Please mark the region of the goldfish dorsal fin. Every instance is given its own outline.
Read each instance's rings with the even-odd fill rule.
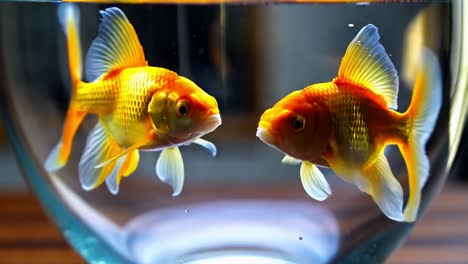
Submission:
[[[389,57],[385,51],[384,47],[380,44],[378,30],[374,25],[370,24],[361,29],[354,39],[350,43],[342,60],[338,74],[337,81],[354,84],[365,87],[371,90],[375,93],[382,96],[387,103],[387,107],[393,109],[397,109],[397,98],[399,81],[396,70]]]
[[[93,81],[97,79],[102,75],[112,70],[129,67],[147,66],[143,49],[140,43],[137,35],[133,27],[123,12],[118,7],[112,7],[100,12],[102,19],[99,29],[98,35],[92,44],[87,54],[85,67],[86,71],[86,80]]]

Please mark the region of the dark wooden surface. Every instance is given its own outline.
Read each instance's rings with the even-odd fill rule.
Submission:
[[[60,263],[85,263],[78,254],[74,252],[64,240],[60,233],[46,216],[31,193],[12,193],[8,194],[0,194],[0,264],[31,263],[45,263],[49,264]],[[461,263],[468,263],[468,185],[450,183],[437,198],[422,221],[418,224],[405,244],[392,255],[387,263]]]

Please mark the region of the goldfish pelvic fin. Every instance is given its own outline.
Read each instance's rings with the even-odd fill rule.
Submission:
[[[163,150],[160,155],[157,162],[156,167],[156,172],[160,180],[165,183],[169,185],[173,188],[173,192],[172,196],[178,196],[181,192],[183,187],[184,181],[184,165],[182,156],[178,147],[170,147]]]
[[[341,82],[353,84],[368,88],[378,95],[382,96],[386,102],[388,107],[392,109],[397,109],[397,98],[399,83],[397,73],[394,66],[391,61],[384,48],[379,42],[378,28],[370,24],[361,29],[354,39],[350,43],[342,60],[338,74],[338,78],[334,82]]]
[[[80,31],[79,28],[80,17],[78,8],[73,4],[61,4],[58,9],[58,16],[63,30],[67,37],[68,55],[69,69],[73,86],[75,88],[82,78],[82,62],[80,41],[79,34]]]
[[[106,184],[110,192],[115,195],[118,193],[120,183],[122,176],[128,176],[134,172],[138,165],[139,159],[139,150],[135,150],[130,153],[119,158],[111,173],[106,179]]]
[[[437,59],[433,53],[426,48],[423,53],[422,65],[416,78],[413,95],[410,106],[406,114],[410,124],[411,128],[407,143],[398,145],[407,166],[410,190],[407,205],[404,212],[405,220],[411,222],[416,220],[421,197],[420,193],[429,176],[430,165],[425,150],[425,146],[435,126],[442,102],[442,87],[440,66]]]
[[[298,165],[302,163],[302,161],[298,159],[292,157],[288,155],[284,155],[286,156],[282,159],[282,163],[288,165]]]
[[[120,182],[120,178],[124,171],[122,169],[126,159],[126,156],[121,156],[119,160],[114,160],[105,166],[97,168],[95,166],[123,152],[123,148],[113,141],[99,121],[88,136],[84,152],[80,160],[78,170],[80,182],[83,189],[88,190],[92,190],[101,184],[106,178],[110,177],[115,180],[116,183]],[[115,195],[119,189],[114,186],[109,187],[108,183],[109,190]]]
[[[301,166],[300,171],[301,180],[303,187],[308,195],[315,199],[319,201],[323,201],[332,193],[329,185],[324,176],[317,167],[313,164],[307,161],[303,161]]]
[[[118,7],[112,7],[100,12],[102,19],[99,29],[99,34],[93,42],[86,57],[86,79],[89,81],[94,81],[104,74],[113,70],[131,67],[147,66],[144,52],[137,35],[133,27],[123,12]]]
[[[203,139],[201,138],[199,138],[193,141],[192,142],[196,144],[201,146],[206,149],[211,153],[213,157],[215,157],[217,153],[217,149],[214,143],[211,142]]]
[[[403,219],[402,209],[403,205],[403,192],[401,186],[392,173],[386,158],[382,153],[375,162],[367,166],[361,170],[362,176],[355,176],[354,182],[360,190],[369,194],[377,204],[385,215],[391,219],[398,221],[402,221]]]
[[[81,123],[86,115],[86,112],[76,110],[72,107],[70,107],[67,114],[63,130],[62,138],[53,149],[46,160],[44,165],[47,171],[51,172],[56,171],[65,166],[69,158],[72,147],[73,140],[76,133]]]

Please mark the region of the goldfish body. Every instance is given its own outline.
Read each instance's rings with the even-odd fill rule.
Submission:
[[[289,94],[264,113],[260,119],[257,135],[261,140],[286,154],[283,163],[292,164],[302,164],[300,171],[303,187],[310,196],[321,201],[326,199],[331,193],[330,186],[316,165],[329,167],[341,178],[356,185],[362,191],[368,193],[387,216],[394,220],[411,222],[416,219],[420,201],[420,194],[429,174],[429,160],[425,153],[425,145],[435,124],[441,105],[441,75],[438,61],[430,51],[425,50],[420,70],[417,76],[411,103],[405,114],[397,112],[398,77],[395,69],[379,40],[378,29],[372,25],[366,25],[357,35],[349,45],[341,63],[338,76],[330,82],[315,84]],[[393,175],[383,150],[390,144],[397,144],[407,166],[410,190],[408,202],[403,214],[403,190]]]
[[[78,25],[79,16],[77,8],[73,5],[61,5],[58,13],[63,29],[67,36],[69,67],[73,89],[73,93],[64,125],[62,137],[45,162],[45,166],[48,171],[56,171],[65,165],[69,157],[74,136],[80,124],[86,115],[91,113],[98,116],[99,120],[87,139],[86,146],[79,164],[79,176],[82,187],[87,190],[91,190],[105,181],[110,191],[115,195],[118,191],[121,177],[131,175],[139,164],[139,150],[162,150],[156,166],[156,172],[162,181],[171,185],[174,190],[173,195],[178,195],[182,189],[184,177],[183,161],[178,146],[194,143],[204,146],[215,155],[216,151],[214,144],[199,138],[212,131],[221,124],[217,101],[188,79],[166,69],[148,66],[141,46],[135,31],[123,12],[115,7],[101,11],[102,19],[97,37],[91,45],[86,58],[86,79],[92,82],[81,82],[81,54]]]

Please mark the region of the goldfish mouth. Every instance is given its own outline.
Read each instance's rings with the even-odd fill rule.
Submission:
[[[267,129],[262,127],[258,127],[257,129],[256,136],[265,143],[273,147],[275,147],[274,144],[274,138],[273,136]]]
[[[266,128],[262,127],[258,127],[257,130],[256,135],[259,139],[272,148],[282,153],[284,153],[277,145],[275,141],[275,138]]]
[[[201,129],[202,133],[208,133],[214,131],[218,126],[222,124],[221,117],[219,114],[213,114],[208,117],[206,121],[202,124]]]

